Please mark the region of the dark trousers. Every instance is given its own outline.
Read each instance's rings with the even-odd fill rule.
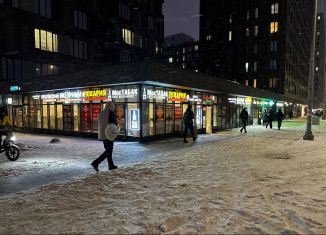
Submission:
[[[271,130],[272,128],[272,121],[268,121],[266,125],[266,129],[267,128],[269,124],[270,128]]]
[[[188,129],[190,129],[192,137],[195,138],[194,133],[194,129],[193,125],[185,125],[184,129],[184,133],[183,134],[184,140],[186,140]]]
[[[242,128],[240,130],[242,133],[243,129],[246,133],[247,131],[246,132],[247,121],[246,120],[242,120]]]
[[[280,130],[282,122],[282,120],[278,120],[278,130]]]
[[[105,150],[93,163],[97,165],[99,165],[106,157],[108,162],[109,167],[115,166],[114,165],[112,158],[113,146],[113,141],[105,140],[103,140],[103,142]]]

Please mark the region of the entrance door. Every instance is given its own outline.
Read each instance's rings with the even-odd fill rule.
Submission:
[[[22,107],[13,107],[13,112],[12,116],[13,120],[13,126],[16,127],[23,127],[23,122]]]
[[[212,132],[212,108],[211,106],[207,106],[206,109],[206,134],[211,134]]]

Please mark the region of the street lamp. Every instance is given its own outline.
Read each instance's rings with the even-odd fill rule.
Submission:
[[[313,24],[313,28],[311,44],[311,50],[309,68],[308,92],[308,103],[307,118],[306,129],[305,133],[303,137],[303,140],[314,140],[314,137],[312,133],[311,123],[312,119],[313,98],[314,77],[315,57],[315,50],[316,32],[316,28],[318,0],[314,0],[314,7]]]

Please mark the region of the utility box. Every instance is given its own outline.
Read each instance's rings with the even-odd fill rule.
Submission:
[[[320,117],[315,115],[312,115],[312,125],[320,125]]]

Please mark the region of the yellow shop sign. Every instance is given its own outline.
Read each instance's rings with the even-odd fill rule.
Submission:
[[[107,95],[107,90],[105,89],[100,90],[100,89],[98,90],[93,90],[83,91],[83,98],[86,100],[101,100],[106,99]]]
[[[168,94],[168,101],[172,101],[170,102],[174,101],[181,102],[187,101],[187,93],[179,92],[175,92],[169,91]]]

